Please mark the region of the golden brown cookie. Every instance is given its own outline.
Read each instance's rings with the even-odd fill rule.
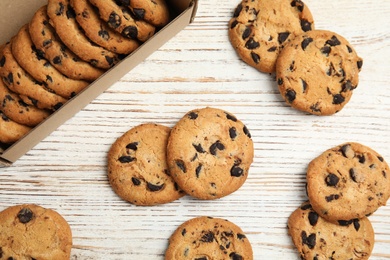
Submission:
[[[188,220],[178,227],[169,239],[169,244],[165,254],[165,260],[192,260],[197,259],[208,260],[214,259],[253,260],[253,253],[251,244],[245,234],[239,226],[225,219],[208,217],[203,216]]]
[[[374,246],[375,241],[373,228],[368,218],[364,217],[360,219],[354,219],[350,222],[343,225],[335,224],[328,222],[321,217],[314,211],[309,202],[305,202],[291,214],[288,220],[288,232],[302,259],[312,260],[315,259],[341,259],[360,260],[369,259]]]
[[[275,0],[271,1],[265,0],[242,0],[235,10],[232,18],[229,22],[229,28],[228,30],[230,42],[242,60],[251,66],[263,72],[270,73],[275,71],[275,65],[279,53],[287,43],[297,35],[310,30],[314,29],[314,23],[312,15],[308,7],[300,0],[294,0],[290,1],[282,0]]]
[[[11,144],[17,141],[27,134],[31,129],[30,127],[17,123],[8,118],[4,113],[0,111],[0,143]]]
[[[132,39],[137,39],[144,42],[152,36],[155,32],[155,27],[143,20],[138,20],[134,18],[132,13],[131,13],[130,9],[120,4],[119,1],[111,0],[89,0],[89,2],[98,8],[101,19],[107,22],[109,26],[126,37]]]
[[[168,137],[170,132],[170,128],[162,125],[148,123],[136,126],[125,133],[112,145],[108,155],[108,175],[109,181],[114,191],[123,199],[137,205],[153,205],[167,203],[183,197],[185,193],[181,191],[170,175],[166,161],[166,148]]]
[[[371,214],[376,211],[379,207],[385,205],[390,195],[390,170],[388,165],[382,156],[370,148],[361,144],[352,142],[339,145],[324,152],[316,158],[311,161],[307,170],[307,193],[313,209],[321,216],[330,222],[343,224],[357,218],[362,218]]]
[[[106,22],[105,22],[99,18],[99,14],[95,7],[88,2],[88,0],[70,0],[71,5],[75,11],[76,15],[76,19],[78,23],[85,33],[88,38],[95,43],[100,46],[115,53],[122,54],[128,54],[138,48],[140,44],[137,40],[130,39],[123,36],[119,33],[109,27]]]
[[[247,178],[249,169],[253,159],[254,153],[253,142],[247,127],[232,114],[217,108],[205,107],[207,108],[196,109],[189,112],[182,118],[177,123],[173,128],[169,137],[167,149],[167,158],[170,172],[173,178],[184,191],[190,195],[202,199],[216,199],[231,194],[242,186]]]
[[[46,5],[37,10],[29,24],[29,30],[31,38],[35,46],[55,68],[63,74],[70,78],[78,80],[85,80],[90,82],[95,80],[103,74],[104,70],[95,67],[79,58],[64,45],[57,35],[54,29],[49,22],[49,18],[47,15],[47,5]]]
[[[331,115],[340,111],[349,101],[352,95],[353,91],[358,85],[359,79],[358,75],[362,66],[362,60],[358,55],[350,43],[343,37],[333,32],[324,30],[313,30],[298,36],[284,47],[277,60],[276,71],[276,75],[277,81],[281,95],[291,107],[316,115]]]
[[[64,104],[68,101],[68,100],[54,93],[50,90],[46,88],[44,84],[37,81],[30,76],[17,62],[13,56],[11,50],[11,43],[7,43],[0,55],[0,75],[8,88],[14,92],[19,94],[21,98],[25,103],[36,106],[43,109],[56,110],[60,108]]]
[[[115,65],[119,60],[118,55],[112,52],[94,44],[87,38],[84,32],[80,29],[76,19],[76,15],[68,0],[48,0],[47,11],[51,23],[62,42],[74,53],[83,60],[99,68],[108,69]]]
[[[66,220],[60,214],[53,210],[44,208],[40,206],[32,204],[24,204],[10,207],[0,212],[0,259],[31,259],[50,260],[54,259],[59,260],[69,260],[72,246],[72,235],[70,227]]]

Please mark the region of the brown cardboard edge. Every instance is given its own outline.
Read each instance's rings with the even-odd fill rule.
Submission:
[[[135,51],[92,83],[85,89],[55,112],[43,122],[37,126],[24,137],[0,154],[0,167],[7,167],[11,165],[35,146],[42,140],[54,131],[101,94],[150,55],[187,26],[194,19],[197,10],[198,0],[192,0],[184,11],[179,14],[178,16]],[[182,2],[182,0],[170,1],[173,2]]]

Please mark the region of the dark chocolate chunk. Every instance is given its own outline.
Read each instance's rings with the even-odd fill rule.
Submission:
[[[208,260],[207,257],[201,257],[199,258],[195,258],[195,260]]]
[[[186,169],[185,163],[181,160],[176,160],[175,162],[178,167],[180,168],[183,173],[186,173],[187,170]]]
[[[357,157],[359,161],[359,163],[364,164],[366,159],[365,160],[365,156],[363,155],[357,155]]]
[[[348,158],[348,155],[347,154],[350,149],[351,149],[349,144],[347,144],[343,145],[340,149],[340,152],[341,150],[343,156],[347,158]]]
[[[342,86],[342,92],[345,92],[353,90],[354,88],[350,80],[347,80]]]
[[[184,236],[185,236],[187,232],[188,231],[184,228],[181,233],[183,237]]]
[[[5,56],[1,56],[3,57],[0,59],[0,67],[3,67],[5,64],[6,60]]]
[[[199,178],[201,170],[202,170],[203,166],[202,164],[199,164],[196,169],[195,172],[196,170],[196,177]]]
[[[108,21],[108,25],[112,28],[114,29],[118,28],[121,24],[121,17],[117,14],[114,12],[112,12],[109,17]]]
[[[214,241],[214,233],[210,231],[209,231],[203,235],[200,240],[201,242],[210,243]]]
[[[57,110],[64,105],[63,104],[62,102],[59,102],[56,104],[55,105],[53,108],[55,110]]]
[[[127,150],[128,149],[135,151],[137,150],[138,142],[133,142],[126,145]]]
[[[359,219],[353,219],[353,224],[356,231],[359,231],[360,227]]]
[[[312,208],[311,204],[306,204],[302,206],[301,205],[300,209],[305,210],[312,209]]]
[[[253,61],[257,64],[260,62],[260,56],[254,52],[251,52],[251,57]]]
[[[60,2],[59,5],[59,9],[56,10],[56,15],[59,16],[63,14],[65,9],[65,5],[64,7],[63,3]]]
[[[238,233],[237,236],[238,239],[242,240],[246,238],[246,236],[244,234]]]
[[[248,38],[251,34],[251,28],[250,27],[246,27],[246,28],[243,33],[242,35],[242,39],[244,40]]]
[[[250,50],[258,48],[260,45],[260,43],[254,40],[252,36],[251,38],[249,38],[247,42],[245,44],[245,48],[249,49]]]
[[[53,80],[51,76],[50,75],[46,75],[46,81],[53,83]]]
[[[241,12],[243,8],[243,6],[240,2],[240,4],[238,4],[234,11],[233,17],[238,17]]]
[[[301,46],[302,50],[305,50],[310,43],[314,41],[313,40],[312,38],[306,38],[302,41]]]
[[[128,26],[123,29],[122,34],[126,37],[131,39],[135,39],[136,40],[138,35],[138,31],[137,27],[133,26]]]
[[[135,14],[135,18],[139,20],[143,20],[146,12],[145,9],[139,8],[134,8],[132,9],[134,16]]]
[[[241,260],[244,258],[242,256],[234,252],[233,252],[229,254],[230,259],[233,260]]]
[[[295,7],[301,12],[302,12],[304,8],[304,3],[300,0],[294,0],[291,2],[291,6],[294,7]]]
[[[348,45],[346,46],[349,53],[352,53],[353,51],[353,49],[349,46]]]
[[[361,69],[363,64],[363,60],[359,60],[358,62],[357,60],[357,66],[359,70]]]
[[[357,180],[357,176],[355,171],[352,167],[349,171],[350,178],[355,182],[359,182]]]
[[[313,233],[308,236],[307,237],[307,233],[304,231],[302,231],[301,234],[302,243],[308,246],[310,248],[308,249],[313,249],[315,247],[316,243],[316,235],[317,234]]]
[[[194,112],[190,112],[188,115],[188,117],[192,120],[193,120],[197,119],[198,115],[198,114]]]
[[[121,156],[118,160],[122,163],[128,163],[132,162],[136,160],[136,158],[129,156]]]
[[[62,62],[61,56],[56,56],[55,58],[54,56],[53,63],[56,64],[61,64]]]
[[[282,78],[278,78],[277,83],[279,85],[283,85],[284,82]]]
[[[148,190],[153,191],[151,192],[161,191],[159,190],[163,189],[164,185],[165,184],[157,185],[147,182],[147,186]]]
[[[114,58],[109,56],[105,56],[105,58],[109,65],[112,66],[114,65],[115,59]]]
[[[243,175],[244,174],[244,170],[240,167],[239,167],[236,165],[235,165],[231,168],[230,173],[232,177],[239,177]]]
[[[6,81],[10,84],[14,83],[13,82],[13,75],[11,71],[7,76],[6,79]]]
[[[266,51],[270,52],[274,52],[278,49],[276,48],[278,47],[274,46],[270,48]]]
[[[339,199],[340,196],[337,194],[332,194],[330,195],[325,197],[325,199],[327,202],[331,202],[331,201]]]
[[[338,220],[338,224],[341,226],[350,226],[348,225],[352,224],[352,220]]]
[[[237,136],[237,131],[235,127],[231,127],[230,129],[229,127],[229,135],[232,140],[234,140]]]
[[[250,132],[246,126],[244,124],[243,130],[244,134],[250,138],[251,138],[251,136]]]
[[[331,52],[331,48],[329,46],[325,45],[325,46],[321,48],[321,53],[325,55],[325,56],[329,56],[330,52]]]
[[[286,41],[290,34],[290,32],[281,32],[283,33],[279,33],[278,36],[278,40],[279,44],[281,44]]]
[[[76,16],[76,14],[74,10],[72,10],[74,9],[69,6],[71,5],[68,5],[68,10],[66,12],[67,19],[74,19]]]
[[[232,29],[235,28],[238,23],[237,19],[236,21],[235,19],[231,24],[230,28]]]
[[[234,121],[232,122],[237,122],[237,118],[234,116],[228,113],[226,113],[226,118],[229,120]]]
[[[335,94],[333,97],[333,104],[338,105],[338,104],[342,104],[345,100],[345,98],[340,94]]]
[[[305,80],[301,79],[302,86],[303,92],[306,92],[307,86],[307,82]]]
[[[308,216],[309,222],[311,226],[315,226],[317,224],[319,216],[315,211],[310,211]]]
[[[209,150],[212,155],[216,155],[217,154],[217,150],[224,150],[225,148],[225,147],[219,140],[217,141],[213,144],[210,146]]]
[[[292,103],[295,99],[296,98],[296,94],[295,90],[291,89],[287,89],[285,95],[288,101],[288,102]]]
[[[22,208],[17,215],[18,218],[21,223],[25,224],[29,222],[33,219],[34,215],[32,211],[28,208]]]
[[[100,31],[99,29],[98,35],[103,39],[107,41],[109,40],[110,36],[108,31],[103,29],[102,27]]]
[[[312,22],[311,24],[308,20],[304,19],[301,19],[300,24],[303,31],[306,32],[312,30]]]
[[[338,184],[339,180],[339,177],[336,175],[332,173],[330,173],[325,179],[325,181],[327,185],[327,186],[334,187]]]
[[[137,186],[141,185],[141,181],[137,178],[133,177],[131,179],[133,184],[136,186]]]
[[[326,44],[329,44],[331,46],[336,46],[341,44],[341,43],[337,38],[336,36],[332,36],[332,37],[331,39],[326,41]]]
[[[205,153],[205,151],[201,145],[202,144],[195,145],[197,144],[193,144],[193,146],[196,150],[197,152],[201,153]]]

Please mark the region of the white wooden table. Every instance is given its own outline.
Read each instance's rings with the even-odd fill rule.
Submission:
[[[163,259],[169,237],[178,225],[190,218],[203,215],[226,218],[240,226],[246,233],[253,247],[255,259],[299,259],[286,230],[287,217],[307,198],[305,192],[305,173],[308,162],[325,150],[347,141],[357,141],[378,151],[390,164],[390,1],[306,0],[316,22],[316,28],[332,30],[347,38],[364,60],[359,85],[347,106],[338,114],[327,117],[313,116],[296,111],[287,106],[278,92],[274,75],[260,73],[239,60],[228,39],[226,26],[239,0],[200,0],[197,16],[194,22],[58,129],[10,167],[0,169],[0,210],[15,204],[34,203],[56,210],[66,218],[72,228],[74,244],[71,259]],[[189,110],[206,106],[218,107],[234,114],[248,126],[255,144],[255,157],[246,183],[234,194],[215,201],[202,201],[187,197],[165,205],[150,207],[137,207],[122,200],[110,189],[106,174],[106,155],[111,144],[124,132],[141,123],[152,122],[171,126]],[[390,201],[388,206],[382,207],[370,217],[376,233],[376,241],[371,259],[390,259]]]

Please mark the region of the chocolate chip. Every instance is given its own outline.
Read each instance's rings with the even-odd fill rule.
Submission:
[[[244,170],[236,165],[235,165],[231,168],[230,173],[232,177],[239,177],[243,175],[244,174]]]
[[[198,115],[198,114],[194,112],[190,112],[188,115],[188,117],[192,120],[193,120],[197,119]]]
[[[230,260],[241,260],[244,258],[242,256],[234,252],[233,252],[229,254]]]
[[[350,226],[348,225],[352,224],[352,220],[338,220],[338,224],[341,226]]]
[[[132,9],[133,11],[134,16],[135,14],[136,19],[141,20],[143,20],[146,12],[145,9],[139,8],[134,8]]]
[[[206,233],[201,237],[200,241],[202,242],[209,243],[210,243],[214,241],[214,233],[210,231]]]
[[[353,224],[356,231],[359,231],[360,227],[359,219],[353,219]]]
[[[244,134],[250,138],[251,138],[251,136],[250,132],[246,126],[244,124],[243,130]]]
[[[277,83],[279,85],[283,85],[283,79],[282,78],[278,78]]]
[[[341,43],[337,38],[336,36],[332,36],[332,37],[331,39],[326,41],[326,44],[329,44],[331,46],[336,46],[341,44]]]
[[[36,48],[35,45],[32,45],[31,48],[35,54],[37,59],[40,60],[45,60],[45,53],[42,51]]]
[[[380,156],[377,156],[378,160],[382,162],[384,162],[384,158]]]
[[[6,81],[10,84],[14,83],[13,82],[13,75],[11,71],[7,76],[6,79]]]
[[[132,39],[137,39],[138,34],[138,30],[137,27],[133,26],[128,26],[123,29],[122,34],[126,37]]]
[[[231,127],[230,129],[229,127],[229,135],[232,140],[234,140],[237,136],[237,131],[235,127]]]
[[[184,228],[181,233],[183,237],[184,236],[185,236],[187,232],[188,231]]]
[[[315,212],[314,211],[310,211],[308,216],[309,222],[311,226],[315,226],[317,224],[319,217],[319,215]]]
[[[348,45],[346,46],[349,53],[352,53],[353,51],[353,49],[349,46]]]
[[[199,258],[195,258],[195,260],[208,260],[207,257],[201,257]]]
[[[305,210],[312,209],[312,208],[311,204],[308,203],[300,207],[300,209]]]
[[[321,48],[321,53],[325,55],[327,57],[328,57],[331,51],[331,48],[329,46],[325,46]]]
[[[46,81],[49,82],[53,83],[53,80],[51,76],[47,75],[46,76]]]
[[[1,113],[0,112],[2,120],[6,122],[10,121],[10,120],[5,114]]]
[[[340,152],[341,150],[343,156],[347,158],[351,158],[355,155],[354,154],[351,154],[351,147],[349,144],[347,144],[343,145],[340,149]],[[353,150],[352,152],[353,153]]]
[[[293,7],[297,7],[297,9],[301,12],[303,11],[304,7],[304,3],[300,0],[294,0],[291,2],[291,6]]]
[[[201,153],[205,153],[205,151],[201,145],[202,144],[195,145],[197,144],[193,144],[193,146],[196,150],[197,152]]]
[[[332,173],[330,173],[330,175],[329,173],[325,179],[325,183],[326,181],[327,186],[334,187],[338,184],[339,180],[339,177],[336,175]]]
[[[228,113],[224,113],[226,114],[226,118],[229,120],[234,121],[232,122],[237,122],[237,118],[234,116]]]
[[[302,243],[308,246],[310,248],[308,249],[313,249],[315,247],[316,243],[316,235],[317,234],[313,233],[308,236],[307,237],[307,233],[304,231],[302,231],[301,234]]]
[[[56,64],[61,64],[62,62],[61,56],[56,56],[55,58],[54,56],[53,63]]]
[[[136,160],[136,158],[129,156],[121,156],[118,160],[122,163],[128,163],[132,162]]]
[[[58,110],[59,108],[63,106],[63,103],[61,102],[59,102],[55,104],[53,108],[54,110]]]
[[[342,104],[345,100],[345,99],[341,94],[337,94],[333,96],[333,104],[337,105]]]
[[[303,31],[306,32],[312,30],[312,23],[305,19],[301,19],[300,24]]]
[[[236,27],[238,25],[238,21],[237,20],[233,20],[235,21],[231,22],[230,28],[232,29]]]
[[[131,179],[133,184],[136,186],[137,186],[141,185],[141,181],[137,178],[133,177]]]
[[[307,82],[305,80],[301,79],[301,81],[303,92],[306,92],[307,86]]]
[[[313,39],[311,38],[306,38],[302,41],[301,46],[302,50],[305,50],[308,45],[312,42],[313,42]]]
[[[133,142],[126,145],[127,150],[128,149],[135,151],[137,150],[138,142]]]
[[[183,173],[187,173],[185,172],[187,171],[184,163],[182,160],[176,160],[175,162],[178,167],[180,168]]]
[[[199,164],[195,171],[197,179],[198,177],[199,179],[200,173],[203,167],[202,164]]]
[[[109,40],[110,36],[108,31],[103,29],[101,29],[100,31],[99,29],[98,35],[103,39],[107,41]]]
[[[354,88],[350,80],[347,80],[342,86],[342,92],[345,92],[353,90]]]
[[[278,40],[279,44],[281,44],[286,41],[290,34],[290,32],[281,32],[283,33],[279,33],[278,36]]]
[[[5,65],[6,59],[4,55],[0,60],[0,67],[3,67]]]
[[[238,233],[237,236],[238,239],[242,240],[246,238],[246,236],[244,234]]]
[[[238,17],[241,12],[243,8],[243,6],[240,2],[240,4],[238,4],[234,11],[233,17]]]
[[[327,202],[331,202],[331,201],[339,199],[341,197],[337,194],[331,194],[333,195],[326,196],[325,199]]]
[[[357,176],[355,171],[352,167],[349,171],[350,178],[355,182],[357,183],[358,181],[357,180]]]
[[[270,52],[274,52],[278,49],[276,48],[278,47],[274,46],[270,48],[266,51]]]
[[[216,155],[217,154],[217,150],[224,150],[225,148],[225,147],[219,140],[217,141],[213,144],[210,146],[209,150],[212,155]]]
[[[286,91],[285,95],[286,97],[288,102],[292,103],[296,98],[296,94],[295,90],[289,89],[287,90]]]
[[[257,64],[260,62],[260,56],[254,52],[250,52],[252,53],[250,54],[253,61]]]
[[[22,208],[17,215],[18,218],[21,223],[25,224],[29,222],[33,219],[34,215],[32,211],[28,208]]]
[[[359,60],[358,62],[357,60],[357,66],[359,70],[361,69],[363,64],[363,60]]]
[[[105,56],[105,58],[109,65],[112,66],[114,65],[115,59],[114,58],[109,56]]]
[[[357,155],[357,157],[359,161],[359,163],[364,164],[366,160],[364,155]]]
[[[152,192],[160,191],[164,186],[164,184],[160,185],[157,185],[147,182],[147,186],[148,190],[150,190]]]
[[[59,5],[59,9],[56,10],[56,15],[59,16],[63,14],[65,7],[63,4],[63,3],[60,2]]]
[[[250,27],[246,27],[244,31],[243,30],[242,39],[244,40],[248,38],[251,34],[251,29]]]
[[[74,10],[68,5],[68,10],[66,12],[67,19],[74,19],[76,16],[76,14]]]
[[[113,11],[109,16],[108,23],[109,26],[114,29],[118,28],[121,24],[121,17]]]
[[[254,40],[252,36],[251,38],[249,38],[247,42],[245,44],[245,48],[249,49],[250,50],[258,48],[260,45],[260,43]]]

